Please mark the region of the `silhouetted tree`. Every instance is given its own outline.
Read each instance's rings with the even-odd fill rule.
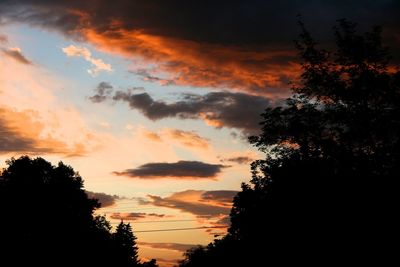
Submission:
[[[20,158],[7,161],[8,167],[2,170],[0,174],[0,265],[5,267],[12,266],[105,266],[115,266],[115,262],[122,262],[121,266],[138,266],[137,251],[134,234],[129,224],[120,224],[115,233],[111,233],[111,226],[104,216],[93,216],[94,210],[101,206],[97,200],[88,198],[83,188],[83,180],[72,168],[60,162],[56,167],[41,158],[32,159],[26,156]]]
[[[400,168],[400,104],[400,73],[391,66],[388,50],[381,44],[381,29],[377,27],[362,35],[356,33],[356,25],[345,20],[340,20],[334,29],[336,40],[336,50],[332,52],[318,48],[317,44],[301,22],[302,33],[296,44],[302,59],[302,72],[300,82],[293,86],[293,94],[283,106],[267,109],[262,115],[262,133],[249,139],[252,144],[265,154],[266,158],[252,163],[252,179],[250,184],[242,184],[242,191],[235,197],[231,215],[231,224],[228,235],[204,248],[189,251],[181,266],[221,266],[221,258],[227,266],[234,263],[243,266],[262,266],[273,263],[283,265],[290,262],[309,265],[344,264],[361,264],[379,259],[380,263],[394,255],[394,249],[390,244],[395,241],[394,234],[397,220],[394,212],[398,202],[396,181]],[[217,246],[220,253],[215,253]]]
[[[144,267],[158,267],[156,259],[151,259],[150,261],[146,262],[145,262],[141,265]]]
[[[118,262],[115,263],[116,266],[139,266],[138,255],[138,249],[136,243],[136,238],[133,233],[132,229],[129,223],[126,224],[121,221],[117,227],[115,232],[112,236],[115,244],[115,252],[118,256]]]

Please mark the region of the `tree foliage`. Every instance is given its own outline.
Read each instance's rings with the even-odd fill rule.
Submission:
[[[115,252],[120,255],[117,257],[119,261],[115,263],[118,266],[136,266],[139,264],[138,255],[138,249],[136,243],[136,238],[133,234],[132,228],[130,224],[126,224],[121,221],[119,225],[117,226],[116,231],[112,236],[115,247]]]
[[[83,188],[83,180],[72,168],[60,162],[56,167],[41,158],[30,159],[27,155],[17,159],[12,159],[7,162],[8,167],[2,170],[0,177],[0,266],[82,266],[114,266],[117,262],[120,267],[127,267],[140,266],[137,256],[136,239],[129,224],[120,223],[115,233],[111,232],[111,226],[104,216],[94,216],[94,211],[101,206],[98,200],[89,198]]]
[[[296,43],[302,62],[302,72],[299,82],[294,83],[292,96],[282,106],[266,109],[262,116],[261,135],[250,137],[250,143],[266,154],[266,158],[252,163],[252,179],[250,184],[243,184],[241,192],[235,197],[231,214],[231,226],[227,235],[221,240],[217,240],[205,247],[188,251],[181,266],[262,266],[279,263],[315,264],[319,265],[370,262],[374,260],[387,260],[393,251],[388,240],[394,241],[395,212],[398,202],[396,180],[399,175],[400,161],[399,153],[400,123],[400,73],[391,65],[388,49],[382,45],[380,28],[376,27],[364,34],[357,33],[355,24],[342,19],[334,29],[336,49],[332,51],[321,49],[301,22],[301,37]]]

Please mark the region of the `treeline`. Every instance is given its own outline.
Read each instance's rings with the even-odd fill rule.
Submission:
[[[117,226],[115,232],[111,231],[110,223],[102,216],[94,216],[94,210],[100,207],[98,200],[89,198],[83,188],[83,180],[72,168],[61,163],[55,166],[41,158],[32,159],[26,156],[16,159],[12,159],[7,162],[8,166],[0,174],[0,210],[1,214],[0,227],[0,265],[5,267],[20,266],[107,266],[130,267],[153,267],[157,266],[155,259],[142,264],[138,258],[138,250],[131,226],[122,222]]]
[[[203,247],[197,247],[187,251],[179,267],[246,266],[318,266],[370,265],[375,266],[390,265],[396,261],[397,252],[394,245],[397,239],[398,187],[396,182],[400,176],[400,74],[396,65],[390,63],[391,56],[388,49],[382,45],[380,26],[364,34],[357,34],[356,24],[340,19],[334,30],[336,49],[332,51],[321,49],[301,22],[302,33],[296,44],[301,58],[302,72],[300,81],[292,86],[293,94],[282,106],[267,109],[262,115],[261,134],[249,138],[250,143],[266,154],[266,158],[252,163],[252,179],[249,184],[244,184],[234,200],[230,216],[231,224],[227,235]]]

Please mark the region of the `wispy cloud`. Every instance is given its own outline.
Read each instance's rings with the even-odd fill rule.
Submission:
[[[89,97],[89,100],[93,102],[94,103],[99,103],[104,101],[110,96],[113,91],[113,87],[110,83],[106,82],[100,82],[95,89],[95,93],[94,95]]]
[[[8,37],[6,35],[2,34],[0,34],[0,44],[4,44],[8,43]]]
[[[235,156],[237,157],[223,158],[222,157],[221,162],[231,162],[239,164],[248,164],[255,160],[254,159],[254,158],[247,156]]]
[[[158,142],[162,141],[171,142],[175,142],[187,147],[198,148],[208,148],[210,140],[207,138],[201,136],[194,131],[187,131],[176,129],[164,129],[160,131],[156,132],[151,131],[144,129],[142,131],[144,136],[149,139]]]
[[[185,252],[189,249],[196,246],[195,244],[191,244],[173,243],[162,243],[144,242],[138,242],[139,247],[140,246],[144,246],[152,248],[161,249],[172,250],[180,252]]]
[[[62,87],[63,81],[55,77],[36,64],[31,65],[23,64],[13,58],[0,54],[0,61],[0,107],[0,153],[12,154],[19,153],[40,155],[51,154],[57,154],[64,156],[81,156],[98,147],[100,140],[94,132],[88,129],[86,122],[75,107],[63,99],[59,99],[54,93],[54,87]]]
[[[17,47],[13,47],[13,48],[4,49],[2,50],[3,54],[13,59],[22,64],[30,65],[34,64],[22,54],[22,50],[21,49]]]
[[[130,221],[140,220],[141,219],[158,219],[166,217],[168,215],[163,214],[151,213],[133,212],[129,213],[123,213],[115,212],[110,215],[111,218],[114,219]]]
[[[193,214],[202,218],[218,217],[220,216],[229,214],[230,208],[234,196],[236,195],[237,191],[225,190],[208,191],[200,190],[184,190],[186,191],[177,192],[167,197],[164,197],[149,195],[150,202],[145,202],[146,206],[150,204],[156,206],[176,209]]]
[[[183,145],[191,147],[206,148],[209,146],[209,139],[202,137],[195,132],[193,131],[187,131],[176,129],[167,129],[165,133],[166,133],[166,135],[172,139],[182,143]]]
[[[112,72],[113,70],[110,64],[105,63],[102,59],[98,58],[94,58],[91,53],[90,50],[85,47],[81,47],[72,45],[69,46],[61,49],[68,57],[81,57],[92,64],[93,68],[88,69],[87,71],[90,75],[95,76],[97,76],[101,71]]]
[[[212,228],[206,230],[210,235],[223,234],[225,233],[230,223],[229,213],[232,205],[233,199],[237,192],[232,190],[213,190],[209,191],[199,190],[186,190],[184,191],[178,192],[166,197],[152,195],[148,195],[148,200],[143,199],[140,203],[143,205],[150,205],[167,208],[176,209],[180,211],[194,215],[199,223],[206,226],[211,226]]]

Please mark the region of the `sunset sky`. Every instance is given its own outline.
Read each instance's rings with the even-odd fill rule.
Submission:
[[[7,159],[24,155],[41,156],[55,164],[59,161],[69,164],[84,178],[86,191],[103,202],[103,208],[98,211],[115,224],[122,220],[130,222],[137,237],[142,259],[156,258],[161,266],[172,266],[190,246],[209,243],[216,234],[224,234],[232,199],[242,183],[250,180],[250,162],[263,156],[247,143],[247,136],[258,133],[259,115],[265,108],[279,104],[281,100],[290,95],[290,82],[296,82],[300,69],[293,41],[298,36],[297,15],[301,14],[303,21],[326,48],[332,43],[332,27],[337,19],[347,18],[360,24],[360,30],[378,24],[384,27],[384,38],[397,56],[400,41],[399,24],[400,1],[296,1],[292,0],[270,1],[114,1],[96,0],[78,1],[22,0],[10,1],[0,0],[0,166],[5,168]],[[154,232],[154,230],[191,228],[210,227],[216,228],[180,230]]]

